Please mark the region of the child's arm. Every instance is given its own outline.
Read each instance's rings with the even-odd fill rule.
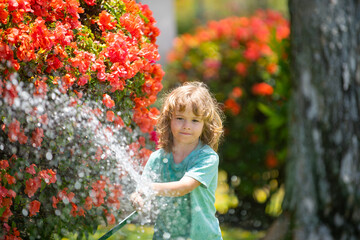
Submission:
[[[152,187],[158,196],[175,197],[183,196],[192,191],[201,184],[200,182],[190,177],[186,176],[184,176],[178,181],[162,183],[152,183]]]

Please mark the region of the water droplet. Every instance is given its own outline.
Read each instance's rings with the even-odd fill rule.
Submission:
[[[81,188],[81,184],[77,181],[75,184],[75,189],[80,189]]]
[[[165,232],[163,235],[163,239],[170,239],[171,235],[170,233]]]
[[[46,159],[48,160],[52,160],[53,157],[51,152],[47,152],[46,155]]]
[[[164,158],[163,161],[164,163],[168,163],[168,159],[166,158]]]
[[[25,208],[24,210],[23,208],[22,213],[24,216],[28,216],[28,212]]]

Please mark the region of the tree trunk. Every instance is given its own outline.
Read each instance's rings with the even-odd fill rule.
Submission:
[[[359,119],[360,91],[360,0],[290,0],[289,5],[291,21],[291,62],[293,85],[292,105],[289,125],[290,129],[289,162],[287,166],[286,193],[284,208],[292,213],[292,225],[291,238],[297,240],[345,240],[360,239],[360,143],[360,123]]]

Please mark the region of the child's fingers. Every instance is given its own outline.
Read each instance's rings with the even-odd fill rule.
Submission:
[[[144,200],[139,193],[136,192],[134,193],[130,196],[130,199],[134,208],[138,211],[141,211],[144,206]]]

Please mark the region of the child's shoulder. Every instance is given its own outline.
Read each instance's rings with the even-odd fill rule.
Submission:
[[[158,149],[153,152],[152,151],[151,157],[153,158],[157,158],[162,157],[167,153],[163,150],[165,149],[159,148],[161,149]]]
[[[209,146],[210,145],[204,144],[198,149],[199,153],[198,155],[200,159],[205,158],[207,158],[209,160],[216,161],[214,162],[218,161],[218,154]]]
[[[202,144],[200,148],[197,150],[201,153],[214,155],[218,155],[217,154],[210,146],[206,144]]]

